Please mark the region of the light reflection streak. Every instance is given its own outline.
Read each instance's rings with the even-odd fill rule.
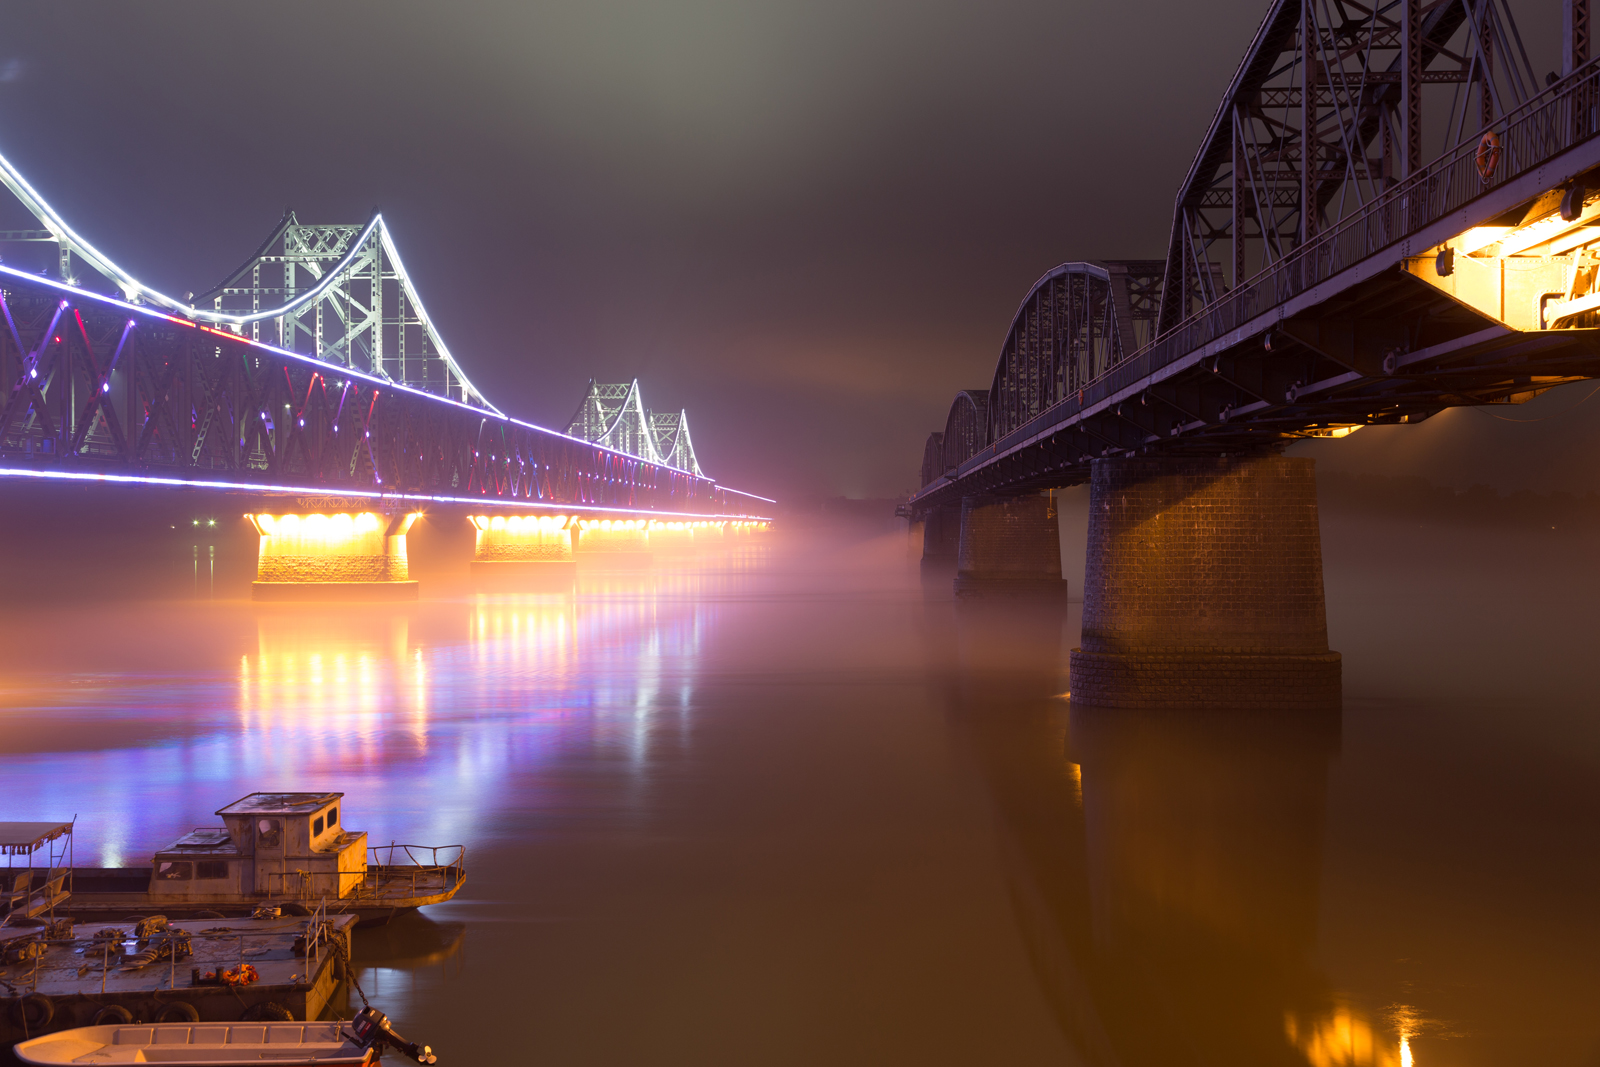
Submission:
[[[412,607],[320,606],[314,610],[238,605],[232,633],[246,625],[249,646],[227,650],[217,669],[164,678],[117,673],[93,691],[80,688],[65,702],[59,685],[40,686],[40,713],[69,705],[76,720],[123,724],[117,737],[7,758],[7,785],[28,795],[30,810],[79,812],[79,861],[102,866],[137,865],[188,828],[213,823],[212,811],[252,790],[323,789],[346,791],[352,828],[367,831],[374,842],[471,843],[494,831],[492,815],[515,789],[548,795],[552,811],[571,803],[539,775],[567,751],[613,751],[645,781],[662,710],[685,726],[717,604],[699,600],[692,579],[663,594],[647,576],[610,581],[612,592],[563,597],[524,596],[427,603]],[[196,625],[196,644],[224,641]],[[180,614],[162,625],[184,625]]]
[[[1398,1034],[1398,1046],[1392,1049],[1379,1039],[1372,1024],[1365,1015],[1348,1004],[1340,1002],[1319,1016],[1306,1019],[1290,1012],[1285,1018],[1285,1030],[1289,1039],[1305,1056],[1311,1067],[1413,1067],[1410,1039],[1415,1033],[1415,1009],[1404,1008],[1392,1013]]]

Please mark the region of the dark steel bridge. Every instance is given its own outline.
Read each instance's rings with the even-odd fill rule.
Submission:
[[[688,441],[685,415],[670,416],[665,453],[648,433],[637,448],[615,447],[624,435],[608,423],[586,436],[549,430],[508,416],[489,403],[468,379],[429,318],[379,214],[363,225],[309,226],[288,213],[256,253],[211,292],[178,300],[152,290],[104,256],[66,223],[9,163],[0,158],[0,181],[39,228],[0,230],[7,258],[0,272],[0,484],[22,479],[139,484],[244,492],[368,498],[396,509],[431,503],[688,518],[755,519],[772,501],[723,486],[702,474]],[[44,271],[22,269],[16,261],[42,248],[50,254]],[[99,275],[94,285],[80,283],[78,272]]]
[[[1505,0],[1276,0],[1249,46],[1178,191],[1166,259],[1066,263],[1045,274],[1024,298],[1005,337],[990,384],[958,393],[943,430],[928,437],[915,515],[980,494],[1016,494],[1085,482],[1094,458],[1168,454],[1225,455],[1270,451],[1297,437],[1344,435],[1366,425],[1418,422],[1450,406],[1521,403],[1556,385],[1600,375],[1600,63],[1589,59],[1589,0],[1565,0],[1561,72],[1535,72]]]

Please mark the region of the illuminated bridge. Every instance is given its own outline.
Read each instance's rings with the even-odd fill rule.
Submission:
[[[686,415],[654,416],[641,407],[636,382],[618,405],[589,389],[601,422],[561,433],[507,416],[473,385],[429,317],[380,214],[361,225],[307,225],[287,213],[256,251],[210,292],[177,300],[142,284],[73,231],[8,162],[0,159],[0,179],[38,227],[0,231],[13,262],[0,265],[0,486],[62,482],[231,493],[259,534],[254,594],[258,599],[415,598],[407,536],[423,513],[476,535],[470,569],[481,588],[571,588],[579,561],[602,567],[648,565],[657,555],[717,547],[766,527],[766,499],[720,485],[702,473],[688,435]],[[202,559],[195,545],[196,588]]]
[[[1367,425],[1418,422],[1449,406],[1521,403],[1554,386],[1600,374],[1600,64],[1589,59],[1589,0],[1564,0],[1560,71],[1535,70],[1505,0],[1276,0],[1249,45],[1178,189],[1165,260],[1069,262],[1048,272],[1020,302],[986,386],[958,393],[943,429],[925,442],[921,487],[908,501],[929,561],[954,560],[958,593],[1062,586],[1050,489],[1088,482],[1092,496],[1082,649],[1073,656],[1073,695],[1090,703],[1294,703],[1337,687],[1338,655],[1327,651],[1312,461],[1280,456],[1283,445],[1305,436],[1341,436]]]
[[[652,424],[667,448],[618,448],[612,439],[552,431],[505,415],[473,385],[430,319],[380,214],[361,225],[305,225],[289,212],[252,256],[208,293],[176,299],[148,288],[92,246],[63,220],[9,163],[0,158],[0,180],[38,224],[38,229],[0,230],[8,262],[0,265],[0,476],[115,481],[369,499],[388,508],[437,503],[497,506],[511,513],[625,514],[642,519],[755,520],[771,501],[719,485],[700,471],[681,414]],[[49,248],[48,269],[36,273],[13,264],[26,242]]]

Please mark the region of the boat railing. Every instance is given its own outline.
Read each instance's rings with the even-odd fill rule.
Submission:
[[[411,897],[416,896],[419,887],[426,889],[435,879],[441,888],[460,884],[464,877],[465,845],[429,846],[392,843],[390,845],[368,847],[368,878],[356,886],[353,894],[357,899],[368,897],[375,899],[381,895],[392,895],[397,885],[409,883]]]
[[[301,869],[280,872],[266,872],[267,898],[307,902],[327,896],[327,881],[333,872],[314,872]],[[338,880],[336,896],[343,897],[362,880],[364,874],[360,870],[336,872]]]

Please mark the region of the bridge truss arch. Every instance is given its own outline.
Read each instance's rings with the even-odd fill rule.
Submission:
[[[952,403],[941,438],[942,460],[935,472],[935,477],[958,467],[987,445],[989,430],[989,392],[985,390],[964,390],[959,392]]]
[[[1113,299],[1110,273],[1103,265],[1069,261],[1044,274],[1028,293],[1011,322],[988,393],[989,433],[983,444],[1007,435],[1121,361],[1126,351]]]
[[[944,432],[936,431],[929,434],[925,444],[924,453],[921,468],[921,485],[929,485],[945,472]]]
[[[0,182],[44,228],[38,231],[4,233],[7,240],[55,242],[60,280],[76,284],[77,259],[115,285],[127,302],[164,307],[192,321],[229,330],[237,335],[501,414],[467,378],[430,319],[380,213],[375,212],[366,224],[304,225],[288,211],[254,254],[219,284],[198,298],[189,293],[181,301],[143,284],[76,232],[4,157],[0,157]]]
[[[644,405],[638,379],[623,383],[601,383],[591,379],[583,397],[567,428],[567,433],[649,461],[699,476],[703,475],[693,448],[686,412],[668,413],[653,412]]]

